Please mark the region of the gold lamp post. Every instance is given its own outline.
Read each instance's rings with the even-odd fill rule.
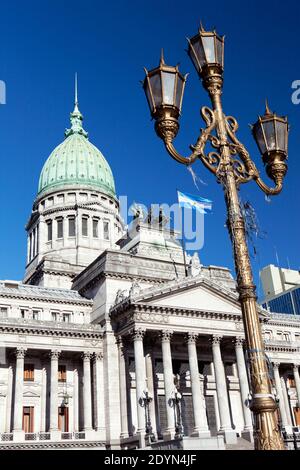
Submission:
[[[195,144],[190,146],[191,154],[187,157],[180,155],[172,143],[179,130],[179,120],[186,77],[181,74],[178,68],[166,65],[162,56],[158,67],[150,71],[145,70],[146,76],[143,84],[152,117],[155,119],[155,129],[158,136],[162,139],[169,154],[179,163],[190,165],[198,159],[216,176],[218,182],[222,184],[224,191],[228,217],[227,224],[233,247],[238,290],[242,313],[250,370],[252,399],[251,406],[255,421],[254,430],[255,448],[261,450],[284,450],[284,444],[279,430],[276,410],[277,406],[271,387],[257,307],[256,288],[254,284],[246,238],[244,217],[241,209],[238,192],[241,184],[254,180],[266,195],[275,195],[280,193],[286,171],[288,128],[287,118],[278,116],[270,111],[267,104],[265,113],[252,127],[252,132],[256,141],[269,177],[274,183],[274,187],[269,187],[262,180],[258,170],[245,147],[236,136],[238,125],[234,118],[223,113],[221,97],[223,85],[224,55],[224,37],[220,37],[215,31],[207,32],[201,26],[198,33],[189,40],[188,53],[211,100],[212,108],[205,106],[200,111],[206,125],[201,131]],[[210,151],[204,150],[208,143],[211,147]]]

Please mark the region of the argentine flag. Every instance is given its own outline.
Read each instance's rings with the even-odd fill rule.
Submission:
[[[203,214],[206,214],[207,212],[212,210],[212,201],[209,200],[202,197],[189,194],[180,192],[181,191],[177,191],[178,197],[179,206],[182,207],[190,208],[194,208]]]

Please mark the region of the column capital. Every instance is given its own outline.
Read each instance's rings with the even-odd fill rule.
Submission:
[[[84,362],[85,361],[90,361],[90,360],[92,356],[94,354],[89,351],[85,351],[83,352],[82,352],[81,356]]]
[[[213,346],[214,345],[220,345],[221,341],[223,337],[220,335],[212,335],[210,339],[210,340]]]
[[[187,332],[185,336],[185,340],[187,344],[195,344],[198,338],[199,334],[194,332]]]
[[[169,330],[162,330],[160,333],[161,341],[164,342],[170,342],[173,334],[173,331]]]
[[[62,351],[56,350],[51,350],[49,353],[49,355],[52,361],[53,360],[58,360],[60,356],[61,352]]]
[[[273,367],[275,370],[279,370],[280,362],[278,361],[272,361]]]
[[[22,358],[24,358],[26,354],[27,350],[25,348],[21,347],[15,350],[15,354],[17,359]]]
[[[233,339],[235,340],[233,340],[236,347],[243,347],[244,343],[245,343],[245,339],[242,337],[238,337],[238,336]]]
[[[134,342],[135,341],[142,341],[144,337],[145,333],[145,329],[139,328],[135,328],[137,329],[133,329],[131,333]]]
[[[293,366],[293,370],[296,371],[294,370],[299,371],[299,368],[300,364],[298,363],[294,363]]]
[[[95,352],[94,351],[93,356],[92,358],[94,362],[98,361],[102,361],[103,359],[103,352],[101,351],[97,351],[99,352]]]

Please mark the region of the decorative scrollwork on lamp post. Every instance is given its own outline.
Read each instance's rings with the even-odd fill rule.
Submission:
[[[143,395],[140,399],[140,403],[145,409],[145,425],[146,423],[145,430],[146,434],[149,438],[151,442],[155,440],[155,436],[154,436],[151,422],[150,413],[150,403],[151,403],[153,399],[150,395],[148,390],[147,388],[143,391]]]
[[[172,392],[170,399],[170,405],[174,408],[175,426],[175,435],[178,439],[178,437],[182,437],[184,434],[183,430],[182,417],[181,409],[182,395],[176,386],[175,386]]]
[[[223,87],[224,57],[224,39],[214,31],[205,31],[202,25],[197,34],[189,40],[188,53],[204,86],[210,97],[212,108],[205,106],[200,111],[205,124],[194,145],[190,145],[191,153],[185,158],[174,148],[173,141],[179,130],[179,118],[181,113],[183,94],[187,76],[183,76],[177,67],[166,65],[163,55],[158,67],[148,72],[145,68],[146,76],[143,84],[152,117],[155,119],[155,131],[162,140],[168,153],[179,163],[190,165],[198,159],[215,175],[218,182],[223,186],[228,216],[227,224],[233,247],[238,289],[243,319],[250,372],[252,398],[251,405],[255,423],[254,428],[255,448],[263,450],[285,449],[278,427],[277,404],[273,398],[256,302],[257,300],[246,239],[245,222],[238,193],[240,185],[253,180],[266,195],[276,195],[282,190],[283,180],[287,170],[287,162],[288,123],[286,117],[281,117],[270,111],[267,103],[265,112],[251,128],[268,175],[275,185],[271,188],[262,179],[260,173],[245,147],[238,139],[236,135],[238,124],[235,118],[224,115],[221,98]],[[211,150],[205,150],[209,143]]]

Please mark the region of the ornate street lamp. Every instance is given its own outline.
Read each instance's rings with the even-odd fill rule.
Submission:
[[[171,402],[174,409],[175,421],[175,432],[176,437],[182,437],[183,435],[182,416],[181,411],[181,407],[182,395],[176,387],[175,387],[171,395]]]
[[[241,306],[250,369],[251,389],[251,407],[254,417],[254,428],[255,448],[264,450],[285,449],[278,427],[277,405],[272,393],[257,307],[256,288],[254,284],[246,238],[244,217],[241,208],[238,192],[241,184],[254,180],[266,195],[275,195],[281,192],[286,171],[288,128],[287,118],[278,116],[270,111],[267,105],[265,114],[253,125],[252,132],[260,150],[267,174],[274,181],[274,188],[264,183],[256,166],[245,147],[238,139],[236,135],[238,124],[234,118],[223,113],[221,97],[223,86],[224,56],[224,39],[215,32],[205,31],[202,26],[196,35],[189,40],[188,53],[204,86],[208,93],[212,104],[212,109],[206,106],[202,107],[201,113],[206,125],[200,134],[195,144],[190,146],[191,153],[187,158],[178,153],[172,142],[178,133],[183,93],[186,79],[176,67],[167,66],[162,58],[159,67],[146,73],[144,87],[152,116],[155,120],[155,129],[158,135],[162,139],[169,154],[177,161],[188,166],[198,159],[216,176],[217,180],[223,186],[227,208],[228,227],[233,247],[238,289]],[[167,81],[170,92],[166,95],[163,73],[169,74]],[[205,150],[207,143],[213,148],[209,151]]]
[[[150,395],[148,389],[146,388],[143,392],[143,394],[141,398],[141,403],[142,405],[145,409],[145,420],[146,426],[145,430],[147,436],[148,434],[154,441],[154,437],[150,416],[150,403],[151,403],[153,399]]]

